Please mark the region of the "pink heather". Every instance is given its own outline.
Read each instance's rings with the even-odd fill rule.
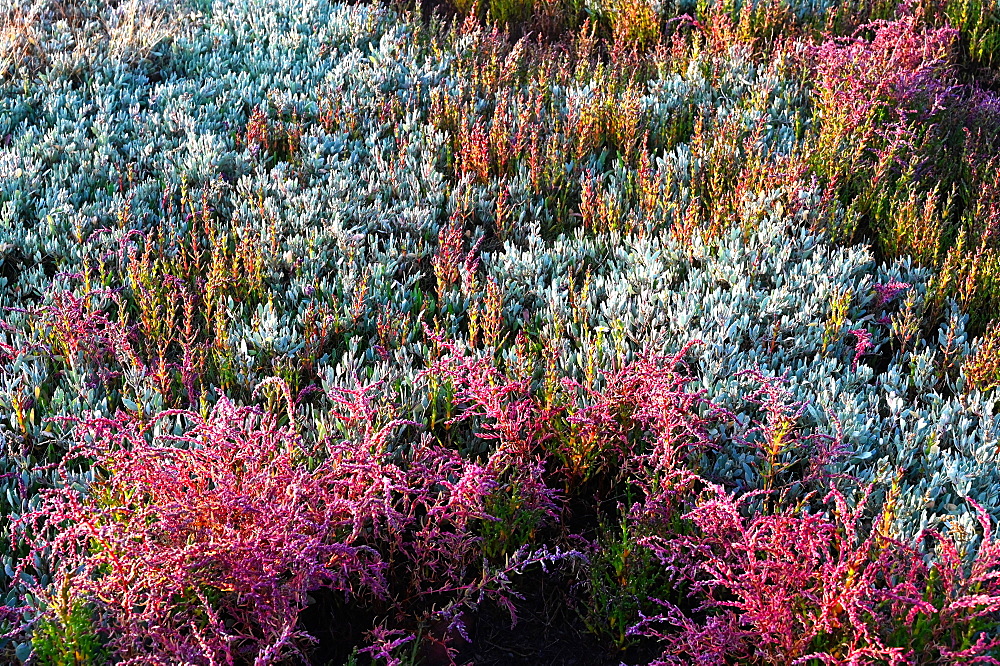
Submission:
[[[856,338],[855,346],[855,350],[852,362],[852,370],[857,369],[858,361],[873,348],[872,337],[871,333],[866,329],[853,329],[848,332]]]

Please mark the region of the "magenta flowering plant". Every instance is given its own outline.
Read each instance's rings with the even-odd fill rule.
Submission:
[[[351,485],[352,475],[329,463],[311,471],[298,463],[300,440],[290,428],[277,426],[273,417],[220,400],[207,419],[188,412],[164,412],[158,419],[183,418],[195,425],[182,435],[151,437],[152,425],[126,415],[80,421],[76,427],[77,446],[62,465],[70,479],[70,460],[91,459],[96,478],[85,493],[70,485],[48,492],[40,509],[22,518],[22,529],[39,554],[47,553],[53,565],[54,589],[65,589],[69,598],[96,606],[96,626],[107,632],[109,646],[125,661],[174,660],[185,663],[230,663],[241,658],[267,664],[301,649],[308,637],[297,628],[297,617],[311,590],[329,586],[347,593],[384,594],[383,566],[377,552],[359,542],[378,492]],[[38,590],[41,599],[48,600],[47,592]]]
[[[747,506],[759,493],[751,493],[738,497],[712,485],[684,517],[695,525],[693,534],[672,539],[652,537],[645,542],[679,581],[686,581],[699,600],[698,613],[708,613],[709,620],[701,622],[680,618],[678,609],[667,606],[667,612],[658,618],[645,618],[641,626],[663,621],[679,629],[666,637],[665,663],[679,663],[704,641],[708,641],[715,657],[706,663],[725,663],[728,657],[768,663],[790,663],[811,658],[816,646],[831,640],[848,655],[867,654],[892,661],[903,652],[886,648],[871,630],[878,596],[871,580],[877,578],[878,556],[872,562],[872,553],[878,551],[877,534],[864,541],[856,531],[861,509],[849,510],[840,495],[831,495],[833,515],[811,510],[803,503],[768,512],[753,512],[747,518]]]
[[[874,347],[871,334],[867,329],[861,328],[849,330],[849,333],[855,338],[854,353],[851,365],[852,370],[856,370],[859,362],[863,357],[871,352]]]
[[[552,472],[564,477],[564,485],[584,483],[593,475],[607,473],[618,479],[645,480],[651,492],[653,485],[671,485],[674,476],[686,477],[699,452],[714,445],[708,431],[711,424],[731,415],[707,401],[704,392],[688,389],[694,377],[685,371],[684,358],[697,343],[695,340],[670,357],[646,357],[604,375],[604,387],[596,389],[564,377],[549,400],[532,392],[531,369],[508,368],[509,376],[489,359],[465,356],[458,346],[439,341],[447,351],[424,375],[450,381],[454,389],[454,402],[461,409],[451,423],[474,419],[478,425],[477,436],[493,443],[492,464],[500,460],[528,470],[540,462],[552,461]],[[530,482],[521,480],[529,484],[541,504],[551,504],[555,497],[540,478]]]
[[[898,296],[912,287],[910,283],[901,282],[897,280],[891,280],[885,283],[877,283],[873,285],[873,290],[876,294],[876,300],[875,307],[882,307],[894,301]]]
[[[104,311],[109,305],[120,310],[125,306],[121,295],[114,290],[94,290],[81,295],[65,290],[53,290],[49,296],[49,303],[37,309],[33,315],[38,321],[43,341],[49,345],[52,357],[61,359],[67,368],[85,371],[94,383],[101,382],[107,385],[121,375],[121,369],[132,368],[144,373],[146,368],[135,349],[130,329]]]
[[[958,32],[950,27],[928,27],[919,8],[910,5],[893,20],[880,20],[861,26],[851,38],[827,39],[816,50],[816,75],[819,83],[818,98],[824,125],[823,138],[854,142],[858,150],[864,152],[878,147],[873,142],[888,127],[918,113],[938,111],[943,97],[953,92],[945,80],[950,71],[952,51]],[[862,153],[848,153],[856,161]]]
[[[631,632],[660,639],[665,649],[658,664],[779,663],[871,664],[996,663],[996,611],[1000,606],[1000,588],[996,577],[997,549],[988,517],[977,507],[983,532],[979,547],[967,558],[960,557],[953,538],[933,532],[940,546],[930,554],[888,537],[884,528],[892,510],[892,498],[875,516],[870,516],[870,488],[852,508],[840,491],[831,491],[823,501],[778,502],[768,511],[747,511],[756,492],[739,497],[710,485],[685,517],[695,528],[689,535],[648,537],[643,543],[655,553],[677,583],[684,583],[695,606],[693,613],[663,600],[661,614],[644,616]]]
[[[107,638],[107,646],[125,663],[277,663],[294,655],[305,657],[312,639],[299,624],[299,615],[316,590],[331,589],[348,601],[381,610],[408,629],[435,616],[462,630],[461,608],[492,594],[514,613],[510,575],[531,564],[557,561],[573,554],[520,549],[499,568],[485,566],[481,556],[479,526],[497,520],[486,509],[497,488],[518,474],[530,479],[541,473],[536,466],[515,474],[509,458],[499,455],[482,462],[469,461],[423,437],[393,454],[387,442],[400,420],[378,427],[371,387],[334,394],[334,413],[346,423],[353,439],[330,439],[308,446],[297,431],[294,401],[285,386],[287,413],[281,416],[221,399],[207,416],[180,410],[166,411],[147,421],[122,413],[113,418],[79,419],[74,426],[75,445],[60,467],[66,485],[46,492],[41,506],[19,520],[19,531],[37,556],[51,563],[53,585],[35,589],[46,623],[58,623],[63,609],[92,608],[94,630]],[[93,480],[85,490],[72,481],[81,462],[93,470]],[[177,435],[156,432],[171,421],[190,424]],[[525,499],[526,511],[549,500],[547,492]]]
[[[785,489],[794,484],[821,487],[829,478],[831,465],[844,457],[846,450],[839,432],[833,435],[822,432],[811,432],[806,419],[809,403],[795,399],[787,384],[787,376],[775,377],[764,374],[759,367],[741,372],[736,375],[748,381],[755,387],[741,396],[743,402],[758,406],[758,415],[745,421],[734,435],[739,442],[750,450],[756,460],[759,479],[750,483],[748,487],[768,491]]]
[[[695,390],[689,387],[694,378],[684,361],[698,341],[692,341],[671,356],[642,358],[606,375],[604,389],[590,389],[573,382],[564,382],[565,387],[574,389],[583,404],[570,410],[565,420],[573,426],[573,438],[561,442],[555,453],[557,457],[574,461],[573,455],[578,453],[577,442],[585,442],[590,448],[582,449],[592,457],[585,473],[592,478],[589,487],[605,485],[605,498],[622,503],[623,515],[654,515],[670,520],[684,504],[684,497],[695,490],[702,481],[700,468],[705,455],[717,447],[715,429],[725,422],[733,422],[734,415],[709,401],[704,390]]]
[[[891,525],[897,508],[898,487],[883,490],[868,485],[851,497],[837,488],[854,486],[852,479],[831,473],[830,465],[845,454],[840,437],[807,432],[803,419],[807,404],[795,401],[780,380],[755,371],[744,373],[758,384],[743,400],[759,405],[761,413],[738,434],[761,464],[758,489],[727,489],[688,469],[689,483],[663,502],[655,492],[633,506],[624,520],[643,531],[637,543],[653,552],[667,579],[668,596],[655,599],[659,612],[637,611],[641,619],[628,631],[631,636],[657,639],[665,649],[657,664],[799,663],[859,664],[996,663],[996,613],[1000,599],[997,569],[1000,559],[989,516],[973,501],[982,535],[930,531],[908,545],[893,537]]]

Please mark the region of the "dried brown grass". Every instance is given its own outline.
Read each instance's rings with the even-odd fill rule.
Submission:
[[[15,0],[12,5],[0,11],[0,78],[18,74],[31,75],[53,66],[61,65],[74,71],[83,67],[95,57],[110,58],[135,64],[153,55],[156,49],[177,34],[182,22],[174,4],[163,0],[127,0],[105,2],[100,0]]]

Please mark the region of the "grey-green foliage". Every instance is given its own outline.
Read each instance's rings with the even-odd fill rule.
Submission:
[[[884,352],[889,346],[889,325],[874,323],[886,314],[875,306],[874,282],[906,281],[919,293],[929,274],[904,262],[879,267],[865,247],[834,248],[803,228],[798,220],[771,214],[749,238],[735,227],[710,254],[699,259],[696,267],[675,247],[658,241],[562,239],[547,248],[501,257],[489,269],[499,279],[514,280],[515,302],[525,302],[532,293],[541,304],[533,319],[543,329],[569,311],[568,297],[557,281],[584,260],[595,266],[589,296],[589,327],[609,330],[600,343],[591,335],[596,351],[574,349],[567,343],[559,360],[568,374],[579,376],[588,353],[596,353],[599,368],[623,353],[627,360],[644,353],[672,353],[689,340],[701,340],[694,353],[701,384],[715,402],[737,412],[749,408],[741,397],[753,387],[735,375],[744,369],[759,368],[767,375],[785,377],[795,400],[810,403],[804,420],[817,432],[841,435],[848,455],[838,471],[865,481],[890,482],[898,469],[906,470],[896,527],[908,538],[926,527],[937,526],[945,515],[969,517],[964,498],[969,496],[995,513],[998,508],[998,418],[995,396],[966,392],[963,378],[938,376],[950,328],[957,357],[968,355],[963,316],[956,314],[943,325],[938,341],[919,340],[915,349],[895,354],[885,370],[877,375],[864,359],[852,370],[853,348],[849,330],[866,326],[874,333],[874,344]],[[712,475],[745,488],[758,486],[752,455],[731,442],[713,462]],[[846,290],[855,293],[849,319],[836,331],[835,351],[823,355],[823,339],[831,297]],[[570,338],[583,340],[586,331],[569,323]]]

